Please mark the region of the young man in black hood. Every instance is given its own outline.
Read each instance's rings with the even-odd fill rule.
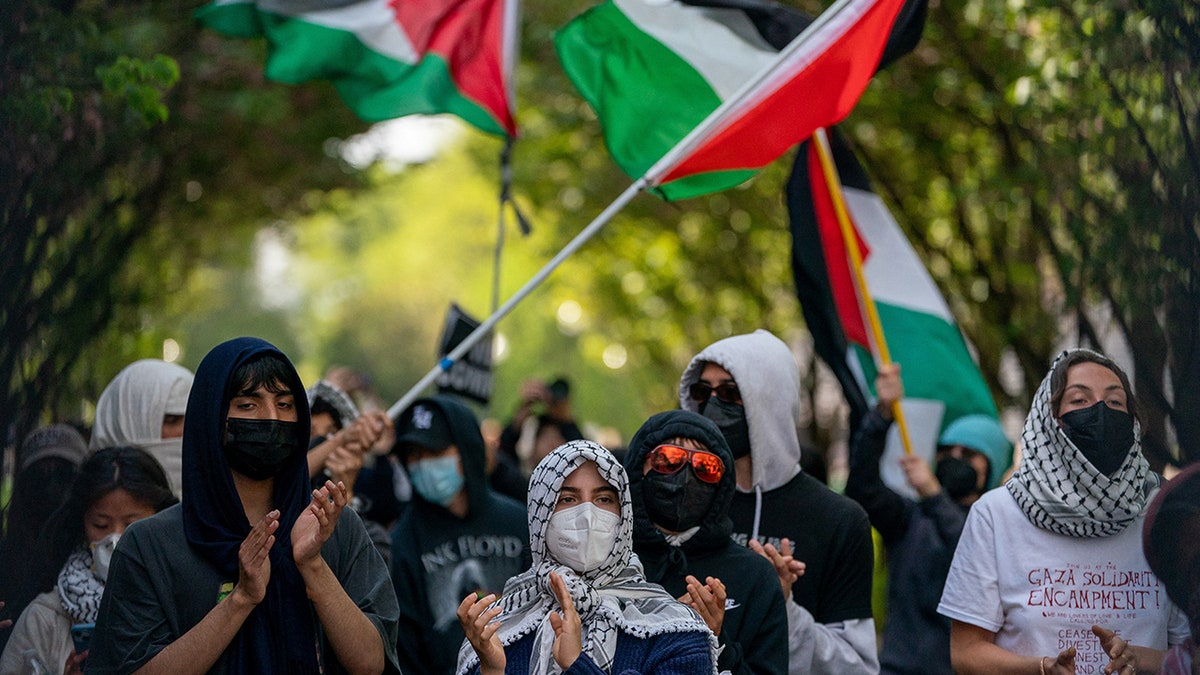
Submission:
[[[397,672],[395,653],[396,601],[385,567],[356,514],[347,508],[345,487],[328,481],[320,490],[310,490],[306,456],[310,418],[303,386],[292,364],[273,346],[257,338],[237,338],[217,346],[200,362],[189,397],[183,439],[183,503],[131,525],[114,553],[87,665],[89,673],[161,672],[166,673],[364,673]]]
[[[717,662],[718,670],[736,675],[785,675],[788,671],[788,629],[785,603],[774,566],[765,558],[731,540],[732,524],[727,511],[735,491],[734,458],[717,425],[697,413],[678,410],[657,414],[645,422],[632,439],[624,460],[630,484],[634,520],[633,549],[642,562],[648,581],[657,583],[701,612],[722,648]]]
[[[412,501],[392,532],[392,575],[400,605],[399,654],[404,675],[443,675],[454,671],[465,634],[456,612],[463,597],[472,592],[500,594],[507,579],[531,567],[526,508],[521,504],[488,488],[484,443],[477,419],[469,408],[444,394],[415,401],[396,421],[397,437],[394,449],[409,475],[414,492]]]

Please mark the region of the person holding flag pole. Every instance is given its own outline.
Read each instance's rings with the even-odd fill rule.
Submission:
[[[864,416],[850,443],[850,465],[845,494],[863,506],[887,549],[887,612],[880,655],[882,675],[952,675],[949,622],[937,614],[937,605],[970,507],[989,487],[990,466],[1004,464],[1012,448],[995,417],[979,414],[957,418],[938,440],[936,474],[924,457],[911,452],[898,458],[908,484],[918,495],[913,500],[884,485],[879,469],[894,411],[903,395],[899,364],[880,367],[875,388],[878,399],[876,407]]]
[[[425,388],[463,356],[499,322],[642,191],[651,189],[671,199],[664,186],[767,165],[820,127],[836,123],[849,114],[878,65],[893,26],[905,5],[905,0],[838,0],[767,61],[767,66],[736,74],[739,85],[644,172],[533,276],[386,411],[393,419],[419,396]],[[679,2],[660,5],[667,21],[696,21],[703,17],[702,7],[680,13]],[[716,181],[699,190],[692,188],[676,196],[692,196],[731,187],[734,183]],[[772,124],[773,128],[750,131],[759,125]],[[749,156],[738,150],[754,150]],[[726,26],[725,34],[736,34]]]
[[[949,623],[937,614],[937,605],[970,505],[987,489],[994,487],[1011,458],[1011,446],[996,418],[992,401],[934,285],[883,205],[871,191],[865,173],[840,137],[835,165],[827,134],[821,129],[800,156],[788,191],[795,238],[818,239],[818,256],[797,256],[797,286],[811,324],[824,331],[817,348],[831,365],[860,366],[860,370],[843,380],[848,400],[865,399],[864,372],[874,366],[877,406],[860,413],[851,447],[850,473],[845,492],[864,507],[888,550],[888,614],[880,657],[880,672],[895,675],[911,673],[951,674]],[[938,475],[932,472],[925,452],[915,453],[911,435],[904,425],[904,386],[884,335],[884,325],[867,278],[885,288],[888,315],[906,358],[911,358],[921,397],[938,403],[915,407],[927,434],[922,436],[922,450],[937,445]],[[887,462],[884,449],[894,419],[905,450],[896,462]],[[891,488],[883,479],[881,465],[903,469],[904,486]],[[864,247],[872,252],[871,274],[864,270]],[[846,167],[851,183],[844,185],[836,167]],[[832,317],[820,311],[831,305],[838,309]],[[854,223],[845,203],[854,199]],[[847,317],[863,322],[853,326]],[[823,254],[824,264],[813,264]]]
[[[871,330],[874,351],[878,356],[879,366],[886,367],[892,364],[891,358],[877,308],[867,285],[867,281],[863,271],[863,256],[842,195],[840,180],[833,158],[825,128],[816,129],[812,141],[817,152],[846,249],[858,297]],[[906,418],[898,397],[891,404],[891,415],[897,425],[905,453],[911,456],[912,447]]]

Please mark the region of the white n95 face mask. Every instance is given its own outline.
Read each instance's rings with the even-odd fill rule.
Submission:
[[[116,546],[121,534],[113,532],[97,542],[91,542],[89,546],[91,550],[92,558],[92,564],[91,568],[94,575],[102,582],[106,582],[107,575],[115,546]]]
[[[584,503],[553,513],[547,525],[546,546],[551,555],[560,563],[582,574],[600,567],[612,551],[621,521],[620,516],[604,510],[590,503]]]

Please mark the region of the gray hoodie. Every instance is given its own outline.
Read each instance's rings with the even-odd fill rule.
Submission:
[[[787,344],[761,328],[750,334],[733,336],[716,342],[694,357],[682,374],[678,391],[682,408],[697,412],[699,405],[688,396],[689,387],[699,380],[706,363],[716,363],[731,374],[740,391],[749,430],[752,479],[749,491],[739,486],[733,510],[734,531],[766,543],[787,537],[797,546],[796,558],[808,566],[807,577],[795,585],[787,606],[789,641],[789,672],[819,675],[872,675],[879,672],[874,623],[870,615],[870,590],[873,553],[868,520],[861,507],[800,470],[799,415],[799,369]],[[739,502],[748,506],[744,511],[737,508]],[[827,617],[820,622],[813,614]]]
[[[682,374],[679,389],[681,408],[698,413],[698,404],[688,396],[688,388],[699,379],[706,363],[715,363],[729,372],[738,384],[746,412],[750,435],[753,476],[752,485],[765,491],[773,490],[787,483],[800,471],[800,445],[797,433],[800,411],[800,395],[799,372],[792,354],[786,344],[767,331],[760,329],[751,334],[734,336],[714,343],[695,356]]]

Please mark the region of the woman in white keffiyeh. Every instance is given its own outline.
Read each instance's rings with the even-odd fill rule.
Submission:
[[[457,673],[554,675],[558,673],[635,673],[662,675],[715,673],[715,639],[700,616],[657,585],[647,582],[631,544],[632,511],[627,477],[621,464],[603,447],[588,441],[571,441],[554,450],[536,467],[530,480],[528,503],[532,568],[508,581],[502,598],[467,596],[458,612],[467,635],[460,652]]]
[[[25,553],[42,556],[47,576],[38,582],[43,592],[22,612],[13,629],[13,634],[0,659],[0,673],[78,672],[86,653],[76,655],[70,630],[74,624],[95,624],[106,580],[108,564],[117,540],[131,522],[152,515],[176,502],[163,469],[149,453],[133,446],[99,449],[84,461],[65,501],[46,524],[40,550]]]
[[[1058,675],[1082,668],[1121,675],[1158,671],[1166,648],[1188,637],[1187,618],[1169,602],[1140,547],[1146,506],[1161,482],[1141,453],[1135,400],[1126,374],[1108,358],[1084,348],[1062,352],[1037,390],[1022,433],[1023,455],[1018,469],[1004,487],[987,492],[971,509],[942,596],[938,612],[952,619],[951,658],[956,673]]]

